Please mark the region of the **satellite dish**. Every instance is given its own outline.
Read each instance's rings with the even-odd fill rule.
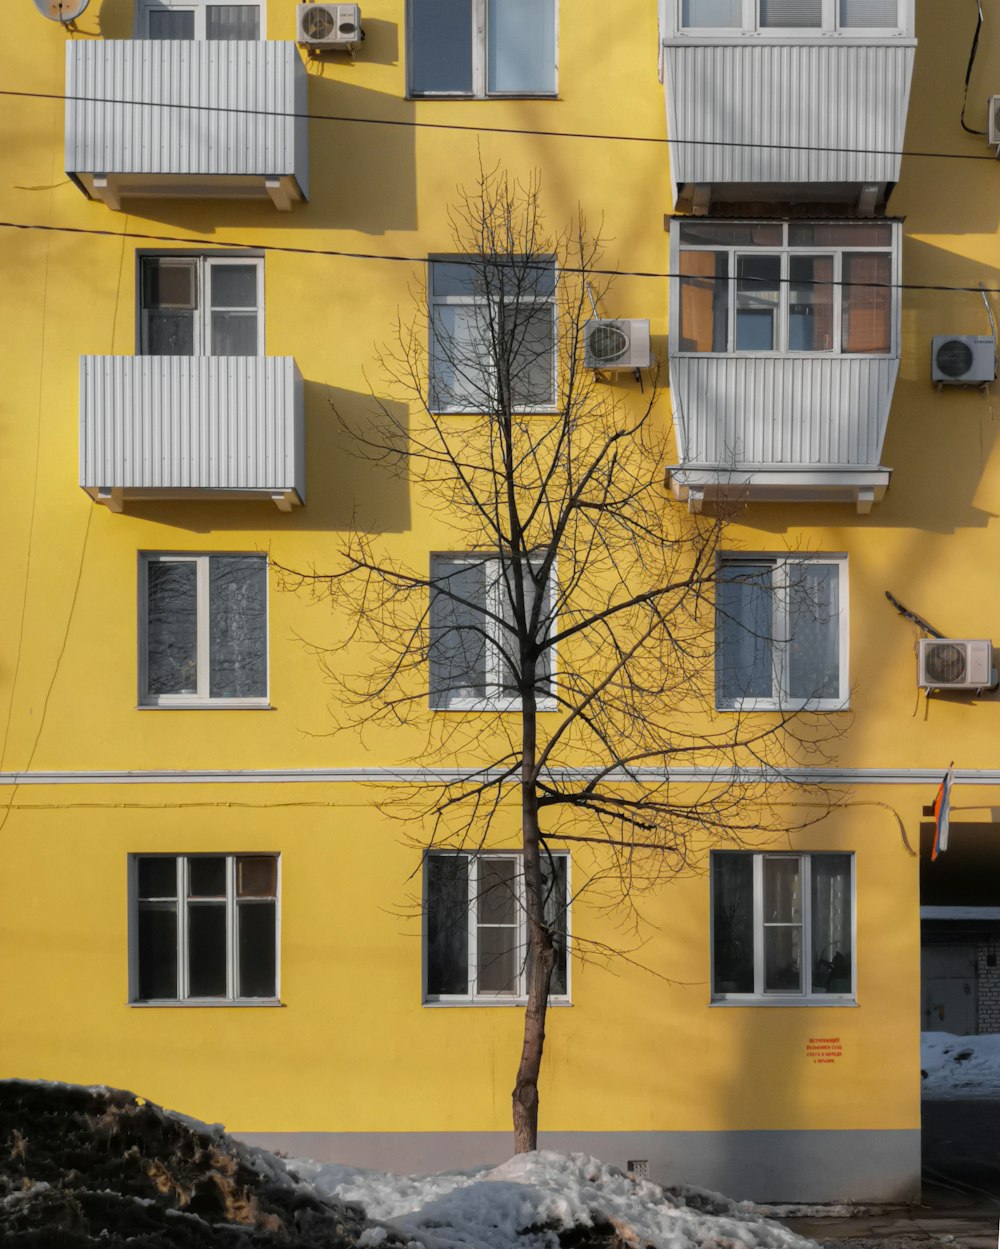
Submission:
[[[72,22],[82,14],[89,4],[89,0],[34,0],[34,4],[40,13],[49,20],[58,21],[65,24]]]

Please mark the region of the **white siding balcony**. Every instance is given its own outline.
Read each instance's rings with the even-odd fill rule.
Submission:
[[[83,356],[80,368],[80,485],[94,500],[120,512],[129,501],[173,499],[270,500],[285,512],[305,501],[304,403],[302,377],[291,357],[139,356]]]
[[[669,355],[671,395],[679,463],[668,470],[668,482],[676,498],[698,511],[703,505],[756,501],[846,502],[865,512],[884,495],[892,472],[880,462],[899,361],[899,269],[900,227],[898,222],[724,222],[691,219],[672,228],[672,293]]]
[[[114,210],[130,198],[268,198],[282,211],[308,196],[308,134],[305,69],[294,43],[259,40],[132,40],[76,40],[67,44],[65,164],[67,173],[90,198],[102,200]]]
[[[848,204],[864,216],[880,211],[899,175],[915,51],[911,0],[878,0],[868,9],[855,0],[762,0],[661,0],[662,60],[674,201],[678,211],[707,213],[713,203]],[[763,24],[772,9],[779,21],[799,16],[793,28]],[[697,26],[710,18],[732,25]]]

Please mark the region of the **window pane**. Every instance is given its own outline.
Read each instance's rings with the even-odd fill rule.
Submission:
[[[477,987],[479,993],[513,994],[517,992],[521,953],[518,947],[519,931],[517,927],[500,927],[496,928],[479,928],[478,933]]]
[[[826,247],[890,247],[892,243],[892,226],[883,222],[791,222],[789,226],[789,242],[791,246]]]
[[[728,254],[724,252],[681,251],[679,255],[681,276],[680,287],[680,350],[701,352],[726,351],[728,344],[729,289],[728,274]]]
[[[177,861],[174,856],[168,857],[142,857],[137,862],[138,894],[139,898],[177,898]]]
[[[848,254],[843,255],[843,348],[844,352],[887,353],[891,345],[891,258],[885,254]]]
[[[142,306],[147,309],[177,309],[192,310],[197,307],[197,263],[194,259],[150,257],[142,260]]]
[[[833,258],[829,256],[813,256],[791,255],[789,262],[789,351],[832,351],[833,345]]]
[[[435,93],[454,93],[469,94],[473,91],[472,60],[473,20],[472,0],[410,0],[410,73],[411,89],[414,94]]]
[[[212,312],[212,338],[210,354],[216,356],[254,356],[258,354],[259,341],[258,332],[258,320],[256,312],[245,313],[241,312],[216,311]]]
[[[555,995],[565,995],[568,991],[567,881],[567,858],[563,855],[550,856],[543,852],[541,859],[544,894],[543,910],[545,921],[553,935],[556,954],[556,959],[550,982],[550,994]]]
[[[801,917],[800,865],[798,857],[782,857],[769,855],[764,857],[764,923],[798,923]]]
[[[770,565],[738,564],[734,562],[722,566],[716,590],[717,644],[716,665],[717,702],[720,707],[731,706],[746,698],[771,698],[773,690],[771,653],[772,629],[772,570]]]
[[[436,558],[432,563],[432,576],[437,584],[432,590],[430,608],[430,683],[433,706],[446,706],[455,701],[484,699],[487,691],[487,650],[484,632],[490,626],[484,616],[488,560],[473,564]]]
[[[719,853],[712,856],[713,946],[713,992],[718,993],[752,993],[754,988],[753,893],[753,855]]]
[[[765,967],[764,988],[766,992],[785,992],[802,993],[801,962],[801,931],[799,927],[769,927],[764,929],[764,953]]]
[[[781,247],[783,240],[783,228],[781,224],[768,223],[704,221],[682,221],[679,226],[681,244],[699,244],[711,246],[758,246]]]
[[[154,9],[147,12],[147,38],[151,40],[193,40],[195,33],[194,24],[195,16],[193,11],[174,11],[162,9]]]
[[[460,261],[446,261],[432,259],[429,264],[429,271],[431,292],[434,297],[461,296],[473,296],[484,289],[484,280],[481,273],[481,267],[470,262]]]
[[[434,854],[425,858],[426,890],[427,991],[431,995],[464,995],[469,992],[468,973],[468,859],[458,855]]]
[[[850,993],[852,984],[851,855],[819,854],[811,857],[812,933],[813,977],[812,988],[813,993]]]
[[[190,312],[177,312],[151,311],[146,313],[146,331],[142,354],[172,356],[189,356],[194,354],[194,314]]]
[[[742,0],[682,0],[682,26],[700,28],[722,27],[727,28],[742,28]]]
[[[177,934],[176,903],[143,904],[138,909],[138,977],[137,992],[139,1000],[176,999],[178,995],[177,978]]]
[[[246,557],[213,557],[210,561],[209,583],[210,635],[210,693],[212,697],[267,697],[266,653],[266,559],[250,556]]]
[[[488,0],[488,92],[542,94],[555,92],[555,0]]]
[[[512,857],[499,858],[479,858],[478,865],[477,923],[482,924],[517,924],[519,912],[517,897],[517,880],[520,870],[520,861]]]
[[[837,698],[840,693],[840,644],[839,565],[792,561],[788,566],[788,604],[787,679],[781,682],[792,699]]]
[[[736,350],[755,351],[775,351],[777,344],[777,318],[780,302],[780,283],[781,257],[774,256],[738,255],[736,259],[737,271],[736,316]]]
[[[209,5],[206,10],[206,37],[210,40],[259,40],[259,23],[260,11],[258,5]]]
[[[496,389],[492,367],[495,356],[488,312],[478,305],[440,305],[433,311],[433,333],[431,375],[431,405],[436,408],[450,408],[469,411],[491,411],[496,404]]]
[[[226,908],[224,903],[192,903],[187,906],[188,924],[189,993],[193,997],[225,997],[227,993]]]
[[[276,973],[275,906],[273,902],[256,901],[240,903],[237,907],[238,950],[239,968],[237,996],[243,998],[273,998],[276,993]]]
[[[510,359],[510,377],[511,403],[516,407],[526,408],[551,406],[555,402],[554,385],[555,322],[553,305],[537,305],[521,304],[511,326],[511,350],[503,355],[502,359]]]
[[[517,633],[513,631],[516,607],[514,569],[512,564],[507,564],[500,577],[500,614],[510,626],[510,631],[504,630],[500,635],[502,645],[508,656],[515,661],[513,667],[501,656],[503,674],[502,687],[505,694],[514,697],[520,697],[518,652],[519,648]],[[536,662],[535,692],[539,697],[551,697],[552,651],[546,648]],[[540,612],[538,627],[535,637],[540,640],[552,635],[552,585],[548,582],[543,588],[543,602]],[[526,623],[530,626],[536,593],[535,581],[524,570]],[[539,567],[538,562],[532,560],[535,570]]]
[[[256,308],[258,293],[258,269],[256,265],[215,264],[211,266],[211,301],[213,308]]]
[[[823,0],[760,0],[760,27],[799,27],[822,28]]]
[[[188,859],[188,877],[189,883],[188,896],[192,898],[224,898],[226,894],[226,860],[224,856],[193,856]]]
[[[164,561],[150,561],[147,565],[147,694],[152,695],[175,694],[197,694],[197,606],[196,567],[194,562]]]
[[[237,897],[275,897],[277,889],[277,859],[273,856],[239,856],[236,862],[236,889]]]
[[[889,29],[898,27],[898,0],[840,0],[840,25],[844,28],[878,28]]]

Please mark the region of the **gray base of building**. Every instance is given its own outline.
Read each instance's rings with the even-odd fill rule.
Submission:
[[[878,1202],[903,1203],[919,1200],[921,1163],[920,1130],[674,1132],[539,1132],[539,1149],[590,1154],[623,1169],[633,1160],[646,1160],[649,1178],[663,1185],[691,1184],[726,1194],[733,1199],[781,1203]],[[422,1173],[500,1163],[511,1155],[511,1135],[507,1132],[345,1133],[329,1132],[236,1133],[243,1141],[285,1154],[353,1166],[406,1173]]]

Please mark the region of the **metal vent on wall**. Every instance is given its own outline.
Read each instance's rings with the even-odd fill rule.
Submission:
[[[936,353],[936,362],[939,370],[952,378],[957,378],[969,372],[973,362],[973,352],[967,343],[959,339],[953,339],[943,344]]]
[[[951,685],[964,681],[967,665],[966,647],[947,643],[939,643],[926,649],[924,663],[925,675],[929,681]]]

